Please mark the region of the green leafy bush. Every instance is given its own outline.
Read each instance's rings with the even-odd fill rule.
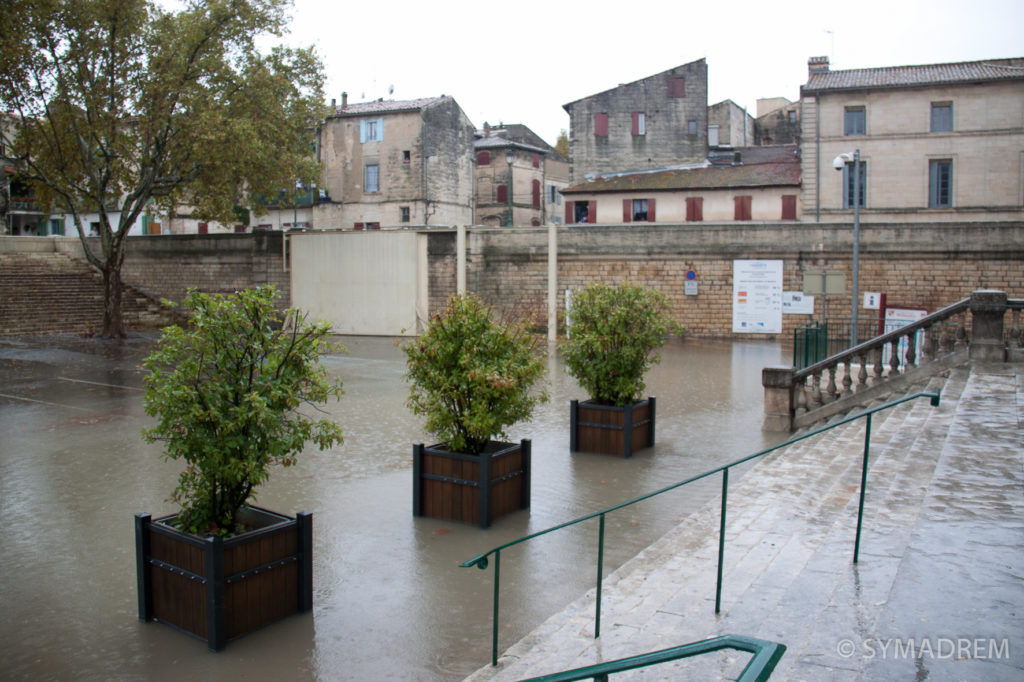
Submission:
[[[646,287],[624,283],[617,286],[595,283],[575,292],[568,316],[570,320],[569,335],[561,348],[567,370],[588,393],[591,399],[601,404],[626,406],[640,399],[645,388],[644,375],[661,357],[653,351],[662,346],[670,332],[679,333],[682,328],[670,318],[668,298],[662,293]]]
[[[187,464],[173,497],[181,506],[177,526],[189,533],[229,535],[237,531],[236,514],[268,477],[271,464],[290,466],[309,440],[317,444],[321,450],[343,441],[340,426],[328,419],[313,420],[297,411],[301,404],[317,404],[342,394],[341,380],[330,380],[318,361],[323,353],[344,350],[329,341],[329,325],[323,322],[309,324],[297,309],[279,313],[273,305],[278,294],[271,285],[226,296],[205,294],[190,290],[183,304],[192,314],[187,330],[175,325],[164,329],[156,347],[144,362],[146,391],[144,405],[146,413],[158,420],[154,427],[142,431],[147,442],[163,441],[167,459],[183,459]]]
[[[418,339],[402,347],[407,357],[407,379],[412,383],[408,403],[414,414],[426,416],[426,429],[441,440],[452,451],[479,455],[493,438],[507,438],[505,427],[529,418],[538,403],[547,400],[547,392],[531,390],[546,370],[543,355],[537,350],[537,341],[521,325],[505,320],[496,320],[491,309],[475,296],[470,294],[450,297],[445,309],[432,317],[426,330]]]

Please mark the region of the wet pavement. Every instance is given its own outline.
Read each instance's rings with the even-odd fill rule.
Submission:
[[[152,421],[142,411],[142,362],[154,338],[140,335],[120,342],[54,336],[0,338],[0,555],[4,560],[0,578],[0,676],[11,679],[204,679],[439,680],[464,678],[490,659],[492,573],[457,567],[460,562],[496,545],[670,484],[764,447],[773,441],[761,433],[761,367],[785,361],[778,345],[757,343],[672,342],[648,378],[648,393],[658,397],[657,445],[628,459],[568,452],[568,400],[583,397],[556,357],[549,358],[552,401],[539,409],[531,422],[512,427],[510,437],[533,439],[532,508],[500,520],[489,530],[411,516],[411,443],[427,439],[417,418],[405,406],[404,358],[391,338],[344,338],[349,353],[324,359],[328,369],[344,380],[346,395],[326,408],[343,426],[346,443],[329,451],[305,451],[294,468],[277,470],[256,498],[258,504],[286,513],[307,510],[314,514],[314,614],[293,617],[229,644],[224,653],[209,654],[203,642],[161,625],[138,622],[133,522],[135,512],[168,513],[180,464],[163,460],[158,446],[144,443],[139,432]],[[502,556],[502,643],[511,644],[594,587],[596,522]],[[625,563],[715,496],[719,484],[710,481],[633,507],[608,518],[605,575]]]
[[[721,614],[714,613],[719,503],[712,501],[605,580],[601,638],[594,639],[594,593],[588,593],[503,652],[497,667],[484,667],[471,677],[472,682],[516,680],[649,652],[728,633],[779,642],[788,646],[772,680],[931,680],[1016,681],[1024,678],[1024,373],[1019,363],[959,368],[929,383],[943,395],[939,408],[919,399],[878,414],[874,420],[860,562],[852,563],[865,421],[848,424],[768,456],[730,488]],[[621,675],[615,679],[736,679],[750,656],[725,652]]]

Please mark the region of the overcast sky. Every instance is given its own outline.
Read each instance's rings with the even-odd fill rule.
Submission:
[[[687,0],[644,0],[620,3],[578,2],[574,0],[523,0],[504,2],[382,0],[355,3],[336,0],[295,0],[290,43],[316,46],[327,67],[327,100],[347,90],[350,103],[379,98],[400,99],[453,95],[473,124],[524,123],[552,145],[560,130],[570,126],[563,104],[705,57],[708,63],[709,105],[729,98],[755,114],[757,98],[782,96],[795,101],[806,78],[808,56],[829,55],[833,69],[936,63],[1024,56],[1024,0],[861,0],[854,2],[734,0],[717,4]]]

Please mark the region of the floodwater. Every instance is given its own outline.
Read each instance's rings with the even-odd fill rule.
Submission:
[[[493,569],[459,568],[461,562],[505,542],[669,485],[782,440],[761,434],[762,401],[761,368],[785,361],[779,345],[754,342],[671,341],[647,378],[649,395],[657,396],[657,445],[626,459],[568,451],[568,400],[585,397],[554,354],[548,360],[551,401],[538,409],[532,421],[511,427],[510,438],[533,440],[532,508],[500,519],[490,529],[411,516],[411,443],[429,440],[418,418],[405,407],[404,357],[392,338],[345,338],[348,353],[324,359],[329,371],[344,380],[346,395],[325,408],[344,427],[345,443],[329,451],[307,450],[294,467],[276,470],[255,502],[283,513],[311,510],[314,524],[314,608],[230,643],[223,653],[209,653],[204,642],[163,625],[138,621],[133,517],[138,511],[158,515],[176,511],[168,500],[181,466],[141,439],[140,430],[152,422],[142,411],[142,362],[154,338],[140,335],[120,342],[56,336],[0,339],[0,676],[11,679],[181,679],[456,680],[490,662]],[[506,648],[595,585],[597,521],[590,521],[502,552],[499,649]],[[608,515],[605,576],[715,496],[721,480],[715,477]]]

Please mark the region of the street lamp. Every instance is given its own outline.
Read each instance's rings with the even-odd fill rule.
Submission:
[[[513,224],[513,217],[512,198],[513,194],[512,181],[512,164],[514,160],[514,153],[511,147],[506,152],[505,158],[508,165],[507,202],[508,203],[507,226],[511,227]]]
[[[851,347],[856,346],[858,341],[859,273],[859,251],[860,229],[859,211],[861,195],[860,184],[860,150],[856,149],[853,154],[843,153],[834,158],[833,165],[837,171],[842,171],[849,163],[853,162],[853,202],[854,216],[853,239],[852,277],[851,330]]]

